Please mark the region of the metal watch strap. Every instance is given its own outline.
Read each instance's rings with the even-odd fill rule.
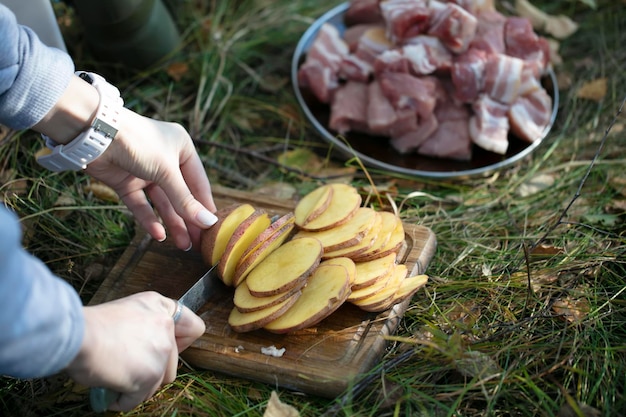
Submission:
[[[97,74],[77,70],[76,75],[94,86],[100,95],[100,99],[95,119],[90,127],[70,142],[64,145],[59,145],[50,138],[44,135],[41,136],[46,140],[46,145],[53,151],[49,154],[40,157],[36,160],[46,168],[53,171],[77,170],[86,169],[87,165],[99,157],[108,147],[114,139],[118,130],[119,115],[123,105],[119,90]]]

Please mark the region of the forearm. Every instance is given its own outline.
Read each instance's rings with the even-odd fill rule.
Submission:
[[[76,292],[68,283],[53,275],[43,263],[30,255],[21,247],[19,227],[15,216],[0,205],[0,375],[7,375],[24,378],[40,377],[52,374],[64,369],[78,353],[83,339],[84,323],[82,304]]]

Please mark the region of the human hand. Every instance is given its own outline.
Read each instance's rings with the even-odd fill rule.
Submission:
[[[155,292],[142,292],[117,300],[98,305],[84,307],[85,325],[85,333],[82,346],[77,356],[65,371],[76,381],[87,386],[99,386],[121,393],[120,397],[109,406],[112,411],[127,411],[150,398],[162,385],[174,381],[178,364],[178,354],[204,333],[205,327],[204,321],[184,306],[179,322],[174,323],[172,315],[176,308],[176,302]]]
[[[212,196],[210,184],[203,166],[189,135],[180,124],[160,121],[142,116],[124,107],[120,115],[120,127],[116,138],[100,158],[89,164],[86,172],[113,188],[151,236],[160,242],[166,238],[166,227],[178,248],[188,251],[192,246],[199,247],[201,230],[210,227],[218,220],[213,213],[216,209]],[[155,214],[155,208],[166,225],[165,229]]]

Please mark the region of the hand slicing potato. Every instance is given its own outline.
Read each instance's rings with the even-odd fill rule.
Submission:
[[[404,224],[396,214],[361,206],[362,200],[356,188],[349,185],[332,183],[316,188],[301,199],[292,212],[288,212],[272,222],[268,213],[245,204],[226,207],[216,213],[219,219],[215,226],[203,232],[201,250],[204,261],[209,265],[217,264],[220,277],[225,284],[234,287],[233,308],[229,317],[230,327],[238,333],[262,329],[275,333],[290,333],[315,325],[348,301],[367,312],[382,312],[411,297],[426,284],[428,277],[424,275],[408,276],[406,265],[397,263],[398,255],[405,244]]]

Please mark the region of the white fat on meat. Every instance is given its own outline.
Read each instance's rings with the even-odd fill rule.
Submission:
[[[408,59],[412,72],[417,75],[425,75],[433,73],[438,70],[445,71],[449,70],[452,64],[453,58],[450,52],[437,37],[421,35],[408,39],[402,47],[402,53]]]
[[[531,23],[528,19],[520,17],[508,17],[504,30],[504,37],[506,48],[506,54],[515,57],[522,59],[528,62],[532,62],[536,69],[536,75],[540,76],[545,74],[550,62],[550,47],[547,39],[538,36],[534,31]]]
[[[483,94],[474,102],[472,106],[474,113],[470,118],[469,123],[469,131],[471,139],[475,144],[484,149],[502,155],[506,154],[509,145],[508,138],[509,125],[508,112],[509,106],[505,105],[494,100],[485,94]]]
[[[485,65],[485,92],[492,98],[503,103],[510,104],[518,97],[521,84],[524,61],[518,58],[502,54],[490,54]]]
[[[431,19],[431,24],[428,30],[428,34],[439,38],[446,47],[451,51],[458,54],[467,50],[476,33],[477,27],[477,18],[473,15],[459,6],[453,3],[446,3],[444,8],[433,12]]]
[[[384,27],[374,27],[365,31],[358,41],[354,54],[363,60],[371,64],[373,64],[377,57],[382,53],[394,47],[391,41],[387,37]]]
[[[373,66],[369,63],[354,54],[350,54],[345,56],[340,65],[338,72],[339,77],[342,79],[364,82],[368,81],[373,72]]]
[[[388,38],[395,44],[399,44],[404,40],[426,32],[430,24],[431,14],[431,10],[426,0],[387,0],[380,3],[380,7],[381,13],[386,25]]]
[[[508,112],[508,116],[510,124],[511,132],[521,139],[528,142],[533,142],[541,138],[545,135],[545,130],[550,122],[552,111],[552,98],[542,89],[537,89],[526,95],[521,96],[512,104]]]
[[[466,103],[470,103],[477,99],[479,94],[484,91],[485,68],[488,56],[486,52],[481,50],[472,48],[457,57],[451,69],[451,77],[452,83],[455,89],[454,93],[454,97],[458,100]]]

